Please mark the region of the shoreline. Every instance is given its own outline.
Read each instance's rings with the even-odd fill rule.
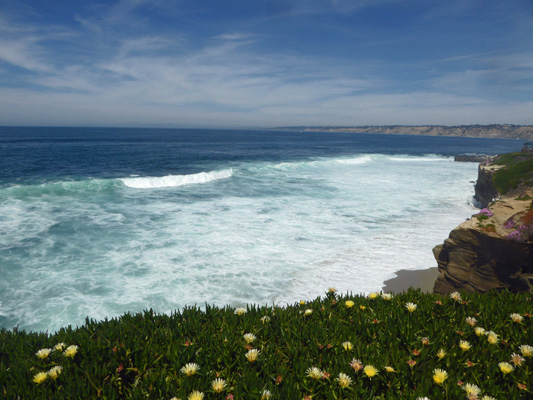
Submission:
[[[430,267],[432,268],[417,270],[407,270],[403,269],[395,272],[396,276],[383,282],[382,292],[386,292],[397,293],[406,291],[410,288],[419,289],[425,293],[432,293],[434,285],[439,273],[437,267]]]

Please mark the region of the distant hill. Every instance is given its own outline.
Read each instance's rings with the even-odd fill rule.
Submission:
[[[392,125],[386,126],[299,126],[277,127],[271,129],[279,130],[318,131],[325,132],[369,133],[376,134],[424,135],[431,136],[481,137],[488,138],[499,138],[520,139],[533,140],[533,126],[528,125],[494,124],[492,125],[465,125],[453,126],[435,125],[413,126]]]

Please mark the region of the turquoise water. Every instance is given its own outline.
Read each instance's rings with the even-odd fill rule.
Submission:
[[[475,211],[471,203],[477,164],[453,162],[454,153],[499,153],[520,149],[520,141],[394,136],[244,131],[163,130],[43,128],[0,128],[0,327],[53,331],[68,324],[81,325],[87,317],[99,319],[150,308],[166,313],[186,305],[210,303],[218,305],[285,304],[322,295],[330,285],[342,292],[365,293],[381,289],[383,282],[399,269],[418,269],[435,266],[431,249],[445,239],[451,229]]]

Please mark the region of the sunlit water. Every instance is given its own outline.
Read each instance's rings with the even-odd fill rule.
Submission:
[[[475,211],[471,204],[477,164],[453,162],[452,153],[519,148],[520,142],[511,141],[397,137],[391,140],[340,135],[334,136],[275,133],[210,132],[207,137],[196,131],[163,131],[149,140],[143,130],[121,131],[118,139],[112,131],[83,132],[83,141],[79,132],[47,130],[3,132],[0,150],[5,153],[0,193],[0,327],[53,331],[68,324],[81,325],[87,317],[99,319],[150,308],[167,313],[186,305],[205,304],[243,306],[248,303],[283,304],[316,297],[333,285],[341,292],[365,293],[382,289],[383,281],[392,277],[397,269],[419,269],[435,266],[431,249],[446,238],[450,230]]]

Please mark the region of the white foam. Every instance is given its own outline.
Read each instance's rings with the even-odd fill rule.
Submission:
[[[339,163],[341,164],[352,165],[359,165],[368,163],[372,161],[373,160],[371,156],[366,155],[361,157],[345,159],[339,159],[335,161]]]
[[[185,175],[171,175],[160,177],[146,177],[124,178],[120,180],[128,187],[140,189],[174,187],[185,185],[208,183],[216,180],[229,178],[234,174],[232,169],[218,171],[204,172],[195,174]]]

